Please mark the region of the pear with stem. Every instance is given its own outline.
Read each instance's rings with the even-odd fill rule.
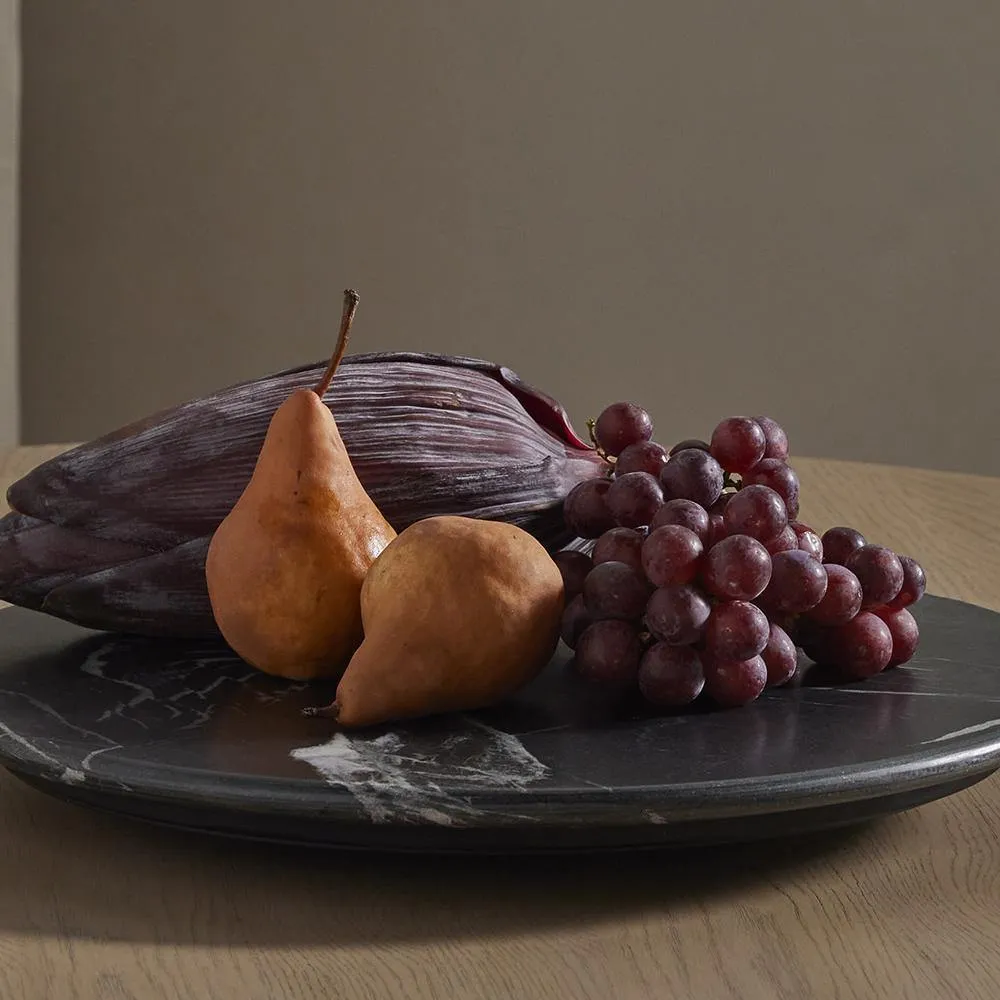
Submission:
[[[360,597],[367,570],[396,534],[370,498],[356,475],[333,414],[323,400],[344,354],[359,298],[355,291],[347,289],[337,346],[322,379],[314,389],[297,389],[274,411],[249,484],[211,538],[206,563],[206,577],[214,618],[226,642],[246,661],[266,673],[298,680],[340,674],[363,638]]]

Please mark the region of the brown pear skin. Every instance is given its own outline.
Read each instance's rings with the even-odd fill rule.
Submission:
[[[345,350],[358,296],[348,289],[337,349],[323,378],[315,390],[296,390],[273,414],[249,484],[211,538],[206,561],[206,579],[214,618],[226,642],[248,663],[266,673],[292,679],[307,679],[341,674],[362,639],[361,591],[367,572],[396,533],[380,513],[358,479],[333,416],[323,399]]]
[[[530,535],[514,525],[456,516],[428,517],[407,528],[383,551],[370,570],[362,588],[361,605],[365,636],[339,683],[334,704],[316,713],[336,718],[341,727],[353,728],[452,711],[472,710],[501,701],[532,679],[547,665],[557,645],[564,598],[562,575],[544,547]]]

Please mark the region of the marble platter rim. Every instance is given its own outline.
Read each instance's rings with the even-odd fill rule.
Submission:
[[[751,778],[694,781],[684,784],[636,785],[614,791],[626,791],[630,807],[662,807],[668,797],[672,822],[690,819],[735,819],[751,813],[767,814],[866,801],[881,792],[919,791],[960,780],[985,778],[1000,769],[1000,725],[990,741],[972,734],[955,739],[958,745],[930,760],[917,752],[843,768],[834,767]],[[147,762],[140,788],[122,785],[125,780],[90,772],[86,785],[114,798],[152,798],[234,808],[259,803],[266,812],[301,815],[304,811],[337,822],[358,822],[350,792],[306,779],[228,776],[224,784],[212,783],[213,771]],[[582,820],[593,822],[610,808],[605,801],[610,790],[566,788],[517,791],[505,801],[495,792],[484,794],[472,789],[463,794],[481,815],[468,818],[465,828],[489,824],[510,814],[505,811],[514,803],[520,814],[541,810],[548,825],[571,825]],[[35,754],[12,751],[0,737],[0,764],[14,775],[50,784],[54,791],[77,785],[77,778],[65,778],[65,768],[48,767]],[[157,771],[186,776],[205,775],[204,780],[179,786],[176,781],[158,781],[149,774]],[[384,824],[405,827],[423,825],[412,819],[390,819]],[[704,801],[708,792],[732,795]],[[266,802],[260,797],[263,785],[270,791]],[[582,815],[575,815],[567,806],[580,806]],[[950,761],[961,762],[963,766],[944,767]]]
[[[770,823],[789,816],[793,825],[832,809],[836,817],[815,824],[818,830],[851,822],[852,806],[863,817],[906,809],[971,786],[1000,769],[1000,707],[993,719],[926,740],[909,752],[858,759],[856,763],[747,776],[581,787],[563,777],[547,786],[503,788],[456,785],[450,789],[471,807],[457,826],[401,813],[379,821],[363,814],[350,788],[308,777],[224,772],[206,767],[124,758],[111,774],[88,770],[86,775],[37,748],[4,723],[9,717],[0,712],[0,765],[30,786],[56,797],[125,817],[226,836],[339,848],[386,849],[363,844],[366,829],[378,827],[403,850],[462,849],[463,837],[474,845],[475,835],[524,830],[529,852],[548,835],[568,837],[567,851],[577,849],[571,842],[598,842],[600,830],[621,829],[618,847],[671,846],[670,830],[688,827],[719,831],[739,821]],[[284,822],[299,819],[330,829],[329,841],[313,838],[304,841],[274,833],[254,834],[255,817]],[[928,601],[944,615],[955,609],[989,616],[991,656],[994,645],[1000,650],[1000,614],[967,602],[935,597]],[[237,817],[234,830],[215,820],[185,823],[184,807],[194,814]],[[996,669],[997,685],[984,702],[1000,704],[1000,668]],[[534,734],[491,731],[520,740]],[[852,690],[843,684],[838,688],[801,688],[806,691]],[[636,843],[628,842],[638,827],[646,827]],[[613,724],[628,730],[635,719]],[[586,741],[586,728],[573,735]],[[182,807],[175,819],[169,809]],[[706,842],[720,840],[712,832]],[[149,747],[170,741],[149,741]]]

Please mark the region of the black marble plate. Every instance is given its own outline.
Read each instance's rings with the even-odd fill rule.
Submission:
[[[628,714],[573,679],[564,649],[540,678],[509,704],[487,711],[357,734],[341,733],[331,722],[302,716],[300,708],[332,699],[332,686],[289,684],[255,673],[221,646],[98,635],[19,608],[0,612],[0,763],[32,785],[62,798],[148,820],[229,835],[352,848],[449,851],[542,851],[736,841],[851,823],[939,798],[980,780],[1000,766],[1000,615],[955,601],[927,598],[916,609],[924,639],[913,663],[866,682],[839,684],[816,667],[803,668],[792,687],[768,692],[753,706],[725,712],[703,710],[659,718]]]

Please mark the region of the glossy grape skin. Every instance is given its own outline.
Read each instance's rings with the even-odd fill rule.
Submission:
[[[866,545],[850,553],[844,565],[856,574],[861,583],[863,595],[863,608],[870,608],[887,604],[898,596],[903,584],[904,574],[901,562],[892,550],[880,545]]]
[[[673,646],[661,641],[649,648],[643,656],[639,666],[638,683],[640,691],[645,700],[656,707],[665,708],[682,707],[691,703],[699,696],[704,686],[704,676],[701,657],[698,652],[688,646]]]
[[[616,476],[624,475],[630,472],[645,472],[652,475],[658,479],[660,473],[668,461],[668,453],[662,445],[651,441],[641,441],[626,447],[618,457],[615,467]]]
[[[729,534],[724,521],[724,512],[727,505],[735,494],[735,492],[723,492],[713,505],[708,509],[709,515],[709,529],[706,541],[706,549],[709,549],[723,539]]]
[[[651,530],[670,524],[675,524],[689,529],[699,536],[703,542],[708,538],[710,520],[708,512],[705,508],[691,500],[681,499],[667,501],[660,509],[649,526]]]
[[[690,449],[703,450],[701,451],[710,452],[710,445],[706,442],[700,439],[686,439],[674,445],[669,451],[670,458],[680,451]]]
[[[797,549],[776,554],[772,559],[772,570],[769,584],[761,596],[761,603],[770,611],[788,614],[796,614],[808,611],[819,603],[827,592],[828,580],[826,568],[807,553]]]
[[[713,432],[710,445],[711,454],[728,473],[744,474],[764,458],[767,442],[763,429],[750,417],[730,417],[720,423]]]
[[[656,638],[672,645],[687,645],[700,641],[704,632],[706,623],[712,611],[710,604],[696,587],[689,584],[658,588],[650,597],[645,612],[646,627]]]
[[[905,608],[896,609],[890,608],[879,608],[874,613],[888,626],[892,639],[892,653],[886,668],[893,668],[909,661],[915,653],[919,644],[919,627],[913,615]]]
[[[707,657],[703,658],[703,667],[705,679],[704,691],[719,707],[732,708],[748,704],[758,698],[767,683],[767,667],[759,655],[745,661],[722,661]]]
[[[583,552],[572,550],[563,550],[553,554],[553,560],[559,569],[563,579],[564,587],[564,596],[567,603],[582,592],[584,580],[593,567],[593,562],[590,556]]]
[[[923,597],[926,587],[926,575],[921,565],[910,556],[898,556],[903,569],[903,583],[899,593],[892,601],[888,602],[889,608],[897,610],[908,607],[916,603]]]
[[[703,543],[695,533],[679,525],[666,525],[651,532],[645,541],[642,550],[642,563],[647,578],[656,588],[689,583],[697,576],[704,551]]]
[[[786,526],[777,536],[765,543],[766,550],[773,556],[783,551],[793,551],[799,549],[799,539],[795,532],[790,526]]]
[[[597,540],[592,553],[592,565],[608,562],[620,562],[628,565],[638,572],[643,573],[641,552],[645,537],[642,533],[634,529],[617,527],[606,532]]]
[[[890,662],[893,646],[891,631],[884,621],[871,612],[863,611],[847,624],[834,628],[830,653],[834,665],[844,674],[854,679],[866,679],[882,671]]]
[[[736,494],[737,491],[731,489],[723,492],[715,502],[708,509],[710,515],[715,514],[724,515],[725,509]]]
[[[777,687],[787,683],[795,675],[797,667],[797,654],[795,645],[785,630],[775,623],[771,623],[767,643],[760,655],[764,662],[767,670],[767,687]]]
[[[644,576],[629,565],[621,562],[605,562],[596,565],[584,582],[583,596],[587,609],[594,620],[617,619],[628,621],[637,621],[642,617],[651,589]]]
[[[770,632],[769,622],[764,612],[753,604],[743,601],[721,602],[714,607],[706,624],[704,633],[705,647],[710,656],[719,660],[729,660],[744,661],[760,654],[767,644]]]
[[[568,647],[575,648],[578,639],[582,632],[593,622],[586,608],[582,593],[569,601],[564,609],[561,621],[560,633],[563,640]]]
[[[823,554],[823,562],[845,565],[850,554],[866,544],[866,538],[855,529],[843,526],[829,528],[822,536]]]
[[[727,504],[724,511],[724,522],[729,533],[748,535],[764,543],[776,537],[788,525],[788,517],[784,502],[778,493],[766,486],[760,485],[749,485],[738,491]]]
[[[702,578],[707,590],[717,597],[733,600],[752,600],[762,593],[770,580],[772,565],[772,558],[760,542],[745,535],[732,535],[719,542],[710,549],[705,558]]]
[[[727,532],[724,521],[724,517],[720,514],[716,513],[710,513],[709,518],[709,530],[705,545],[707,550],[709,550],[727,537]]]
[[[685,449],[672,456],[660,474],[660,480],[664,493],[665,500],[676,499],[689,499],[707,508],[717,501],[724,487],[724,472],[718,462],[708,453],[698,449]]]
[[[594,435],[599,447],[609,455],[618,456],[630,445],[651,439],[653,429],[653,422],[647,411],[633,403],[619,402],[606,407],[599,416],[594,427]]]
[[[633,528],[648,525],[663,504],[663,494],[659,483],[655,477],[646,472],[632,472],[616,478],[608,490],[606,497],[607,507],[618,526]]]
[[[616,525],[607,504],[606,499],[612,481],[602,478],[595,478],[577,484],[567,496],[564,505],[564,517],[567,527],[576,535],[582,538],[595,539]]]
[[[801,550],[805,551],[820,562],[824,561],[823,557],[824,553],[822,541],[818,533],[803,523],[796,521],[791,521],[790,526],[797,536],[798,546]]]
[[[853,572],[838,564],[827,564],[825,568],[828,580],[827,589],[819,603],[807,611],[807,617],[821,625],[832,626],[846,624],[860,612],[862,604],[862,590],[860,582]]]
[[[798,476],[792,468],[780,460],[765,458],[750,470],[743,479],[744,487],[751,485],[765,486],[773,490],[783,499],[789,520],[798,516],[800,501],[800,485]]]
[[[635,626],[627,622],[616,620],[602,620],[592,624],[579,636],[576,645],[574,666],[578,673],[588,680],[617,687],[624,687],[635,684],[643,648]]]
[[[754,418],[764,433],[766,441],[764,459],[772,458],[784,461],[788,458],[789,448],[787,435],[783,428],[772,418],[765,416],[758,416]]]

